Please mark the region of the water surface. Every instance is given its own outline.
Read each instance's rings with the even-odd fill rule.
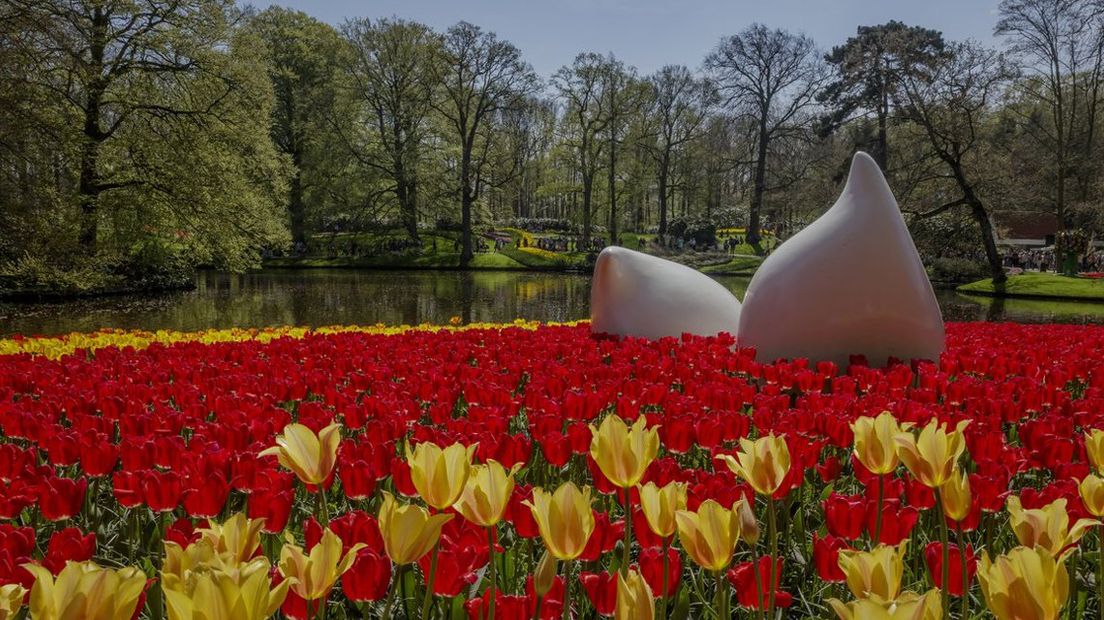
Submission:
[[[335,270],[270,270],[245,274],[199,273],[194,291],[144,295],[129,295],[47,303],[0,304],[0,334],[55,334],[106,328],[198,330],[209,328],[297,325],[444,323],[456,315],[466,322],[485,321],[501,322],[521,318],[549,321],[577,320],[588,317],[589,275],[535,272],[381,271]],[[937,294],[947,321],[985,320],[1006,320],[1022,322],[1081,322],[1104,323],[1104,304],[996,299],[960,295],[944,289]],[[738,277],[717,278],[741,299],[750,279]]]

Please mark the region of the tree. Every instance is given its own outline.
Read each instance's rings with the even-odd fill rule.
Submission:
[[[607,226],[611,245],[619,244],[618,199],[618,166],[621,155],[619,149],[631,128],[633,116],[641,113],[643,105],[647,100],[647,93],[638,79],[635,68],[627,67],[611,54],[605,60],[602,81],[600,106],[606,121],[604,129],[607,159],[606,164],[608,201],[609,205]]]
[[[659,210],[659,235],[666,235],[668,224],[668,210],[669,184],[673,169],[673,159],[679,149],[700,135],[703,125],[716,98],[715,90],[709,82],[697,78],[683,65],[669,65],[663,67],[649,79],[651,104],[650,114],[652,118],[654,142],[651,142],[651,151],[655,160],[658,186],[657,195]]]
[[[522,60],[520,50],[510,43],[467,22],[461,22],[447,30],[444,39],[444,60],[439,66],[438,80],[444,92],[443,99],[434,105],[450,126],[458,143],[461,158],[457,167],[461,208],[461,247],[460,266],[466,267],[474,255],[472,240],[472,206],[479,196],[482,184],[482,172],[492,137],[485,129],[494,114],[523,104],[526,95],[536,90],[537,78],[530,66]]]
[[[991,165],[996,155],[991,141],[993,108],[1015,73],[1003,56],[974,42],[952,45],[941,59],[923,70],[903,76],[898,93],[901,112],[906,119],[916,124],[927,141],[927,148],[945,168],[927,177],[931,182],[942,183],[948,179],[955,197],[935,208],[922,213],[920,217],[930,217],[955,208],[966,207],[977,225],[993,281],[998,284],[1006,280],[1001,257],[996,246],[988,206],[984,199],[987,192],[1002,184],[1000,175],[987,175],[985,171],[1003,167]]]
[[[727,96],[726,104],[754,120],[756,128],[755,142],[756,146],[752,196],[749,207],[748,242],[757,247],[760,240],[761,212],[767,185],[767,160],[774,140],[794,130],[806,120],[801,114],[813,104],[825,77],[813,41],[807,37],[782,30],[771,30],[760,24],[754,24],[743,32],[723,40],[706,59],[706,66],[713,74],[722,93]]]
[[[604,96],[603,88],[608,70],[605,57],[594,53],[583,53],[578,55],[572,65],[561,68],[553,78],[553,84],[566,103],[565,120],[565,143],[573,150],[582,184],[582,244],[587,247],[591,237],[593,210],[592,201],[595,178],[603,162],[602,152],[606,144],[599,137],[610,121],[610,117],[604,113],[602,103]]]
[[[891,21],[885,24],[858,27],[856,36],[850,38],[842,45],[834,47],[824,58],[835,68],[836,77],[818,97],[831,109],[824,121],[824,129],[836,127],[859,114],[872,114],[876,117],[877,131],[874,147],[874,157],[883,171],[887,170],[889,155],[887,132],[893,98],[902,79],[917,68],[929,65],[937,60],[943,52],[945,46],[941,33],[932,29],[906,25],[898,21]]]
[[[257,256],[261,247],[283,243],[283,232],[272,210],[284,186],[287,170],[267,136],[267,114],[271,111],[272,91],[266,79],[259,42],[234,27],[240,13],[231,0],[148,0],[140,3],[85,0],[4,0],[22,31],[17,52],[25,68],[23,87],[45,94],[58,112],[48,120],[50,130],[75,146],[74,161],[58,158],[56,168],[75,171],[76,190],[61,199],[77,207],[77,238],[85,256],[95,255],[100,248],[102,226],[108,222],[118,252],[142,251],[146,241],[156,241],[164,247],[187,248],[188,260],[239,266]]]
[[[370,138],[363,141],[366,146],[352,146],[361,163],[380,172],[391,181],[389,189],[396,199],[403,226],[411,240],[418,241],[418,170],[423,158],[429,126],[429,120],[437,94],[434,81],[438,63],[442,61],[441,38],[427,26],[415,22],[380,20],[373,25],[366,20],[355,20],[346,25],[344,31],[355,51],[355,61],[348,70],[356,97],[363,103]]]
[[[1012,51],[1033,79],[1020,80],[1017,85],[1046,109],[1046,123],[1030,116],[1024,119],[1039,141],[1051,154],[1054,165],[1054,189],[1053,205],[1061,226],[1068,224],[1066,185],[1071,172],[1079,165],[1094,158],[1096,111],[1100,97],[1101,75],[1104,68],[1104,4],[1087,0],[1003,0],[1000,5],[1000,19],[996,27],[996,34],[1010,37]],[[1082,198],[1086,197],[1090,183],[1082,182]]]
[[[271,126],[272,139],[281,151],[289,156],[294,166],[288,202],[288,210],[292,242],[306,243],[307,195],[316,194],[315,201],[320,198],[333,170],[338,169],[329,156],[336,150],[334,141],[327,139],[327,122],[333,115],[335,97],[333,87],[344,44],[333,28],[301,12],[273,6],[255,16],[250,26],[255,29],[266,45],[270,64],[269,73],[276,99]]]

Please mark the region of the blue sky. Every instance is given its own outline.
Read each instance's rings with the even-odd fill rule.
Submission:
[[[400,17],[417,20],[441,30],[462,19],[492,30],[521,48],[525,57],[541,75],[548,76],[582,51],[610,52],[647,74],[665,64],[678,63],[696,67],[722,36],[735,33],[754,21],[810,35],[824,50],[847,39],[858,25],[882,23],[891,19],[941,30],[948,39],[973,38],[997,44],[992,35],[999,0],[363,0],[251,0],[257,8],[277,4],[300,10],[336,25],[350,17]]]

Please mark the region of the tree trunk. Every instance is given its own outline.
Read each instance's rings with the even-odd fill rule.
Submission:
[[[766,159],[768,150],[767,120],[765,112],[760,117],[756,164],[754,179],[754,187],[749,209],[749,224],[746,235],[748,243],[752,245],[757,253],[761,253],[761,212],[765,190]]]
[[[658,179],[659,228],[658,233],[661,237],[665,236],[667,232],[667,188],[670,160],[669,149],[664,152],[660,165]]]
[[[305,232],[305,209],[303,197],[302,178],[302,163],[303,159],[301,149],[295,148],[291,152],[295,171],[291,181],[289,200],[289,211],[290,227],[293,243],[306,243]]]
[[[98,162],[101,145],[106,138],[100,124],[102,100],[107,87],[103,73],[106,42],[109,18],[101,7],[97,6],[92,17],[92,32],[90,38],[88,70],[94,77],[89,82],[84,109],[83,140],[81,155],[79,181],[79,200],[81,212],[79,243],[88,254],[95,254],[98,232],[100,184]]]
[[[615,128],[610,127],[611,137],[609,147],[608,185],[609,199],[609,212],[608,223],[609,241],[610,245],[618,245],[617,199],[616,184],[616,154],[615,149],[616,145],[615,134]]]
[[[1006,281],[1007,277],[1004,270],[1002,260],[995,243],[992,225],[987,211],[979,201],[975,199],[971,204],[972,215],[979,226],[988,264],[994,284],[1001,284]]]
[[[583,200],[582,215],[583,219],[582,228],[582,241],[584,248],[589,247],[592,229],[592,205],[593,183],[593,173],[583,173],[582,177],[583,187]]]
[[[462,212],[461,225],[461,243],[460,268],[467,268],[474,255],[472,241],[472,221],[471,212],[474,198],[471,186],[471,146],[464,144],[461,163],[461,208]]]
[[[877,147],[875,155],[876,162],[884,173],[887,171],[888,161],[888,146],[887,129],[889,109],[888,92],[883,87],[882,100],[878,108],[877,118],[878,124]]]

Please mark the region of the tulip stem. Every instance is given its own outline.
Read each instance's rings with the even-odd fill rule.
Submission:
[[[670,538],[666,536],[663,540],[662,553],[663,551],[663,562],[662,589],[659,596],[660,608],[658,618],[662,620],[666,619],[666,612],[669,583],[669,558]]]
[[[392,607],[397,589],[402,577],[402,572],[405,565],[400,565],[396,571],[395,576],[395,581],[389,589],[382,616],[383,620],[390,620]]]
[[[768,582],[766,585],[768,602],[768,618],[774,619],[775,614],[775,594],[777,579],[775,572],[778,553],[778,538],[776,508],[776,502],[772,496],[767,496],[768,508],[768,521],[770,544],[770,570]],[[756,566],[756,573],[758,573],[758,567]]]
[[[631,507],[631,488],[625,488],[624,492],[624,520],[625,524],[624,531],[624,559],[621,567],[621,571],[622,576],[627,576],[631,559],[631,533],[632,528]]]
[[[878,475],[877,513],[875,519],[875,525],[874,538],[871,542],[872,549],[880,543],[880,536],[882,528],[883,516],[883,509],[885,489],[885,475]]]
[[[1104,620],[1104,529],[1098,529],[1098,550],[1097,583],[1098,605],[1100,609],[1100,618]]]
[[[430,566],[426,582],[426,592],[423,600],[421,617],[423,620],[428,618],[429,611],[435,585],[435,577],[438,563],[439,541],[435,544],[432,552]]]
[[[960,563],[962,575],[962,599],[960,605],[960,617],[964,620],[968,619],[969,595],[969,580],[967,550],[964,542],[964,538],[961,521],[956,522],[957,538],[957,543],[959,550],[961,559]]]
[[[728,609],[728,589],[723,570],[720,570],[715,573],[717,588],[717,602],[718,616],[719,620],[728,620],[731,615]]]
[[[760,556],[755,545],[751,545],[752,555],[752,561],[754,572],[756,586],[757,602],[756,617],[762,618],[765,612],[764,605],[764,593],[761,573],[758,568]]]
[[[322,523],[323,528],[328,528],[329,518],[329,510],[325,492],[324,483],[318,485],[318,504],[320,511],[321,525]]]
[[[494,620],[496,608],[495,593],[497,574],[497,570],[495,554],[495,545],[494,526],[486,528],[488,532],[489,552],[490,574],[490,584],[488,589],[489,605],[489,609],[488,620]]]
[[[936,489],[936,496],[939,507],[936,515],[939,525],[942,549],[941,584],[941,595],[942,613],[943,617],[948,617],[949,611],[949,534],[945,516],[942,491]]]
[[[562,620],[570,620],[571,596],[572,574],[573,562],[567,560],[564,564],[565,571],[564,592],[562,614]]]

